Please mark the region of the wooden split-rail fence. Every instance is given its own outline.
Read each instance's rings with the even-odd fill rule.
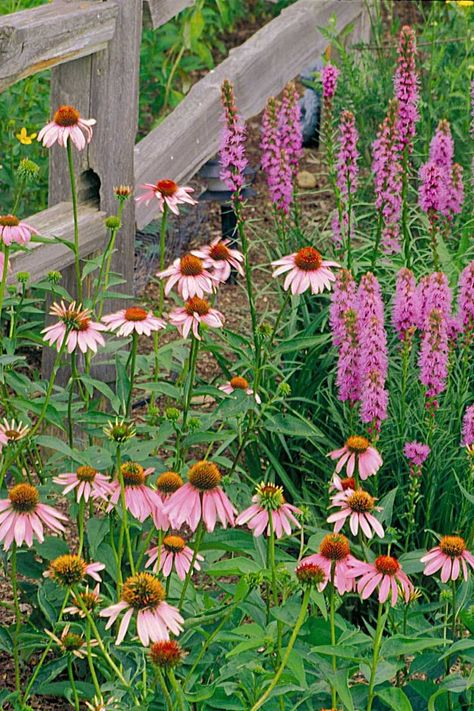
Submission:
[[[104,218],[117,210],[112,188],[119,184],[139,185],[168,177],[178,182],[189,179],[217,151],[221,129],[220,86],[225,77],[234,83],[239,109],[244,119],[259,114],[269,96],[278,94],[286,84],[323,54],[328,42],[318,29],[335,16],[337,32],[354,23],[353,41],[367,38],[369,21],[364,0],[298,0],[258,31],[242,45],[232,50],[224,61],[194,85],[176,109],[156,128],[136,144],[138,109],[140,46],[143,22],[156,29],[193,4],[192,0],[54,0],[46,5],[0,17],[0,91],[30,75],[51,68],[51,115],[61,103],[75,106],[84,117],[97,119],[93,140],[84,151],[75,153],[79,190],[80,255],[85,258],[103,247],[106,237]],[[56,145],[50,151],[48,209],[24,219],[45,235],[72,239],[73,233],[70,188],[64,150]],[[131,292],[133,273],[135,232],[156,217],[156,208],[128,200],[125,207],[117,252],[114,256],[113,269],[125,276],[125,290]],[[52,270],[62,271],[66,287],[72,287],[72,252],[61,244],[32,244],[30,251],[14,256],[14,271],[29,271],[33,280],[41,279]]]

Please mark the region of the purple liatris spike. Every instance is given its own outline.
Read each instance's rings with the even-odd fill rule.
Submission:
[[[272,96],[267,102],[262,121],[262,137],[261,141],[262,157],[262,167],[266,175],[271,200],[276,207],[287,214],[292,201],[293,190],[291,166],[286,151],[282,146],[278,122],[278,108],[276,100]]]
[[[425,462],[429,455],[431,451],[429,446],[425,444],[415,441],[411,442],[408,442],[404,445],[403,452],[406,458],[414,465],[421,466]]]
[[[298,101],[299,97],[294,83],[290,82],[284,89],[278,120],[280,143],[281,147],[285,150],[294,177],[298,173],[299,161],[303,155],[303,140],[300,116],[300,107]]]
[[[416,128],[416,123],[419,118],[418,108],[419,94],[419,80],[416,70],[416,36],[414,30],[409,26],[403,26],[399,38],[397,67],[394,77],[394,85],[395,97],[399,103],[398,129],[401,149],[407,147],[411,151]]]
[[[474,405],[470,405],[470,406],[466,408],[465,413],[463,419],[461,444],[469,448],[472,448],[474,444]]]
[[[449,122],[446,120],[441,120],[431,141],[429,153],[429,160],[433,162],[441,168],[445,169],[448,174],[450,174],[452,167],[454,155],[454,145]]]
[[[464,191],[462,177],[462,166],[453,163],[454,151],[454,143],[452,138],[450,126],[448,120],[441,120],[430,144],[430,152],[429,156],[430,162],[435,164],[442,171],[445,194],[444,204],[440,205],[438,209],[441,213],[449,218],[461,211],[464,198]]]
[[[245,125],[238,115],[235,100],[233,86],[228,80],[224,80],[221,89],[221,96],[224,113],[224,119],[225,125],[222,134],[220,152],[220,162],[221,168],[220,177],[234,194],[238,194],[244,185],[244,171],[248,163],[245,152],[246,130]]]
[[[331,103],[336,91],[338,78],[340,74],[340,69],[329,63],[322,69],[321,75],[323,94],[323,99],[325,103]]]
[[[452,292],[450,288],[446,274],[442,272],[435,272],[422,278],[418,287],[417,292],[419,307],[418,314],[419,316],[418,325],[421,330],[425,329],[430,312],[434,309],[440,310],[448,323],[452,315]]]
[[[336,280],[331,300],[330,317],[333,344],[338,348],[338,358],[336,383],[338,388],[338,397],[343,402],[348,401],[353,404],[360,399],[361,380],[360,375],[360,350],[356,284],[349,270],[340,270],[336,276]]]
[[[458,320],[459,326],[466,336],[474,336],[474,261],[471,261],[469,265],[462,271],[459,280],[458,305]]]
[[[420,377],[421,382],[426,388],[426,396],[432,398],[437,396],[445,390],[448,373],[448,340],[447,325],[445,317],[441,310],[437,309],[433,309],[429,314],[424,332],[423,333],[419,357]]]
[[[402,268],[397,274],[396,288],[392,316],[392,322],[400,340],[406,340],[415,330],[420,319],[419,310],[420,306],[419,299],[419,294],[417,290],[415,277],[410,269]]]
[[[362,277],[358,292],[358,296],[360,323],[360,338],[361,360],[360,364],[362,384],[361,395],[361,407],[360,414],[362,422],[371,423],[376,430],[380,430],[380,424],[387,416],[388,393],[385,387],[388,366],[387,345],[387,338],[384,323],[384,309],[380,286],[376,278],[372,273],[368,272]]]
[[[422,210],[432,216],[437,213],[442,213],[445,211],[447,202],[447,189],[444,172],[436,163],[429,161],[422,165],[419,172],[420,181],[419,194],[419,203]]]
[[[345,197],[355,192],[357,188],[358,176],[358,167],[357,163],[360,154],[357,149],[358,133],[355,124],[355,118],[353,113],[349,111],[342,111],[339,127],[339,150],[337,158],[337,184],[341,193]]]
[[[447,198],[447,204],[446,206],[449,216],[460,213],[464,202],[463,167],[455,162],[452,167]]]
[[[372,170],[374,175],[376,202],[376,208],[380,211],[381,219],[383,224],[381,237],[384,250],[388,254],[400,251],[399,232],[399,224],[402,202],[402,169],[399,146],[398,125],[398,104],[397,100],[392,100],[389,104],[386,116],[378,131],[377,137],[372,146],[373,154]]]

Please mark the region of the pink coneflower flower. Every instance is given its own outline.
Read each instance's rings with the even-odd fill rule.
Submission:
[[[429,455],[431,451],[429,446],[425,444],[414,441],[412,442],[408,442],[404,445],[403,452],[405,456],[413,465],[417,466],[421,466],[425,462]]]
[[[415,330],[420,319],[420,313],[419,293],[416,287],[416,281],[412,271],[406,268],[401,268],[397,275],[395,298],[394,299],[392,317],[392,322],[400,340],[404,341],[411,337]]]
[[[104,339],[100,332],[107,329],[103,324],[91,320],[91,309],[82,309],[73,302],[67,307],[62,300],[60,304],[54,303],[50,310],[50,314],[56,316],[60,319],[58,322],[43,329],[44,339],[51,347],[55,344],[58,352],[60,351],[67,333],[67,352],[72,353],[77,347],[85,354],[89,349],[96,354],[98,345],[105,345]]]
[[[146,206],[154,199],[158,199],[158,207],[160,212],[164,212],[165,204],[174,214],[179,215],[178,205],[186,203],[193,205],[198,203],[188,194],[194,192],[193,188],[185,186],[180,186],[172,180],[168,179],[162,179],[155,184],[147,183],[139,187],[146,190],[143,194],[135,198],[136,202],[144,202]]]
[[[463,419],[462,432],[462,436],[461,445],[467,447],[469,450],[474,452],[474,405],[470,405],[470,406],[466,408],[465,413]]]
[[[93,134],[92,130],[92,126],[96,124],[96,119],[82,119],[78,110],[73,107],[68,105],[64,105],[59,108],[54,115],[53,120],[41,129],[38,135],[38,141],[42,142],[45,147],[49,148],[56,142],[61,146],[66,147],[68,139],[72,141],[78,150],[83,150],[87,143],[90,143]]]
[[[332,499],[330,507],[339,507],[341,510],[330,515],[327,519],[327,523],[335,523],[334,532],[338,533],[342,528],[348,518],[349,520],[350,529],[354,536],[358,533],[359,527],[370,540],[375,532],[380,538],[384,538],[384,530],[382,526],[372,513],[375,511],[382,511],[381,507],[375,506],[376,499],[367,492],[360,489],[353,490],[347,489],[346,491],[336,494]]]
[[[300,564],[314,564],[320,567],[326,575],[326,579],[321,585],[321,590],[324,589],[331,577],[332,571],[334,575],[334,585],[341,595],[352,590],[353,586],[353,579],[349,575],[350,569],[350,565],[357,561],[350,553],[350,547],[348,539],[343,535],[339,533],[325,535],[320,545],[319,552],[303,559]]]
[[[378,587],[379,591],[378,598],[380,603],[386,602],[391,593],[391,605],[395,607],[398,597],[401,593],[407,603],[413,591],[414,587],[402,569],[397,559],[391,556],[385,555],[381,555],[376,559],[374,564],[367,563],[356,560],[350,563],[351,567],[349,577],[358,578],[357,589],[363,600],[367,599],[374,591]]]
[[[0,424],[0,445],[2,446],[7,443],[14,443],[24,438],[29,432],[31,429],[20,421],[13,419],[9,421],[6,417]]]
[[[315,587],[321,593],[327,584],[327,578],[326,574],[322,568],[315,564],[302,561],[295,569],[295,574],[300,584],[304,587]]]
[[[360,349],[359,345],[360,329],[356,285],[350,270],[341,269],[337,274],[331,301],[330,312],[330,321],[333,343],[338,349],[338,357],[336,382],[338,389],[338,397],[342,402],[349,401],[352,405],[360,399],[361,380],[360,375]]]
[[[135,518],[141,522],[150,516],[155,519],[156,514],[156,510],[162,508],[162,502],[156,491],[146,485],[146,478],[154,472],[154,468],[149,468],[145,470],[141,465],[135,462],[126,462],[121,466],[120,475],[123,479],[125,499],[126,507]],[[112,490],[108,511],[112,510],[119,503],[121,495],[121,486],[119,480],[113,480],[110,485]]]
[[[228,394],[232,394],[236,390],[242,390],[248,395],[254,396],[255,401],[259,404],[261,403],[261,399],[259,395],[255,393],[251,387],[250,389],[249,383],[246,379],[240,376],[233,376],[231,380],[220,386],[219,387],[220,390]]]
[[[117,336],[129,336],[133,331],[139,335],[145,335],[149,336],[152,332],[160,330],[166,327],[165,321],[154,316],[152,311],[147,311],[141,307],[133,306],[108,315],[103,316],[102,320],[107,326],[107,330],[117,332]]]
[[[416,70],[416,36],[414,30],[409,26],[403,26],[400,33],[398,49],[398,63],[394,78],[394,92],[399,105],[398,130],[402,150],[406,147],[411,152],[416,129],[416,123],[419,118],[418,106],[419,96],[419,80]]]
[[[451,535],[441,538],[439,545],[430,550],[426,555],[421,558],[421,562],[425,564],[424,575],[432,575],[441,569],[441,582],[446,583],[450,580],[457,580],[461,570],[465,581],[468,579],[468,564],[474,571],[474,557],[466,548],[465,542],[462,537]]]
[[[348,477],[352,477],[357,466],[358,473],[362,481],[375,474],[383,464],[382,458],[376,448],[370,445],[369,440],[362,436],[355,435],[349,437],[342,448],[329,452],[328,456],[338,460],[336,467],[336,473],[340,473],[345,465]]]
[[[147,647],[150,643],[169,639],[169,631],[178,636],[182,630],[183,619],[178,610],[165,601],[165,592],[162,585],[156,577],[150,573],[142,572],[131,576],[126,580],[122,588],[121,601],[106,608],[99,613],[101,617],[109,618],[105,628],[109,630],[121,613],[126,611],[120,625],[116,641],[117,647],[123,641],[133,616],[136,615],[137,633],[142,644]]]
[[[188,470],[188,482],[175,492],[169,499],[165,506],[165,510],[174,528],[179,528],[185,522],[194,532],[201,520],[209,533],[214,530],[217,519],[219,519],[223,527],[234,526],[236,510],[220,486],[221,474],[218,468],[214,463],[206,461],[199,461]]]
[[[301,294],[310,289],[312,294],[316,294],[320,293],[325,289],[331,289],[331,283],[335,281],[335,276],[329,267],[339,267],[340,265],[336,262],[324,260],[319,252],[312,247],[304,247],[297,252],[293,253],[273,262],[272,266],[276,267],[272,277],[276,277],[287,272],[283,287],[286,290],[291,289],[291,294]]]
[[[87,585],[85,590],[78,593],[78,595],[73,595],[71,599],[72,600],[72,604],[64,609],[64,614],[77,615],[82,618],[86,617],[85,613],[81,606],[80,601],[81,601],[89,613],[94,613],[101,602],[100,590],[100,586],[98,582],[92,591]]]
[[[5,215],[0,215],[0,241],[9,246],[13,243],[24,245],[28,243],[31,239],[32,234],[37,235],[38,231],[30,225],[19,220],[16,216],[9,214]],[[3,271],[3,263],[2,265],[2,273]]]
[[[154,564],[153,569],[155,573],[162,571],[163,577],[168,577],[174,568],[179,578],[183,581],[190,569],[194,554],[193,550],[189,547],[181,536],[175,535],[169,535],[164,538],[160,554],[158,547],[154,547],[147,551],[149,557],[145,567],[149,567]],[[195,558],[193,569],[200,571],[200,566],[199,561],[203,561],[204,557],[198,554]]]
[[[350,477],[342,478],[335,473],[331,481],[329,489],[331,490],[335,490],[340,492],[344,492],[348,490],[356,490],[356,482],[354,477]]]
[[[53,482],[64,487],[63,494],[67,494],[75,489],[77,503],[83,498],[87,503],[91,497],[94,499],[106,499],[113,493],[113,488],[110,478],[98,472],[95,468],[86,465],[79,466],[75,472],[63,473],[58,476],[53,478]]]
[[[33,486],[27,483],[15,484],[9,491],[7,499],[0,500],[0,540],[3,544],[5,550],[9,549],[14,541],[20,547],[24,542],[28,547],[32,547],[34,537],[41,543],[44,541],[43,524],[56,533],[64,532],[64,527],[61,521],[67,521],[66,517],[54,508],[46,504],[40,503],[38,490]]]
[[[262,482],[256,489],[256,493],[252,498],[253,504],[238,515],[236,519],[236,525],[246,524],[252,530],[255,537],[260,536],[265,530],[268,537],[273,530],[277,538],[281,538],[285,534],[290,535],[293,527],[301,528],[299,521],[295,518],[295,514],[301,514],[300,509],[286,502],[283,493],[283,488],[270,483]]]
[[[171,526],[168,516],[165,510],[165,503],[169,500],[170,496],[183,486],[183,481],[181,477],[177,472],[168,471],[161,474],[156,481],[156,487],[157,493],[162,502],[162,506],[155,510],[154,522],[157,529],[167,531]]]
[[[228,80],[224,80],[221,89],[221,99],[224,111],[224,119],[225,125],[222,133],[219,157],[221,166],[220,177],[226,184],[228,189],[235,195],[239,195],[245,183],[244,171],[248,163],[245,152],[246,128],[244,123],[238,114],[235,99],[233,86]]]
[[[89,646],[95,647],[99,645],[97,640],[91,640],[87,642],[82,635],[70,631],[71,624],[67,624],[63,630],[60,637],[58,637],[49,630],[45,629],[45,632],[48,636],[59,648],[63,654],[70,655],[79,659],[84,659],[86,658]]]
[[[167,296],[176,283],[179,294],[186,300],[195,296],[203,298],[206,293],[210,293],[214,291],[218,282],[215,276],[205,268],[202,260],[198,257],[192,254],[187,254],[182,257],[175,259],[170,267],[161,272],[157,273],[157,277],[163,279],[168,277],[165,287],[165,293]]]
[[[98,562],[87,563],[78,555],[65,554],[55,559],[51,562],[49,567],[43,574],[44,577],[49,577],[62,586],[69,587],[77,585],[83,581],[86,576],[90,576],[97,582],[101,582],[100,572],[106,568],[105,564]]]
[[[321,77],[323,93],[323,98],[325,102],[332,102],[336,91],[338,78],[340,74],[340,69],[329,63],[321,70]]]
[[[223,314],[209,305],[208,302],[198,297],[193,297],[187,301],[183,307],[178,307],[172,310],[169,315],[169,320],[172,325],[176,326],[182,337],[187,338],[191,330],[196,339],[201,340],[200,331],[200,325],[204,324],[209,327],[214,328],[221,328],[224,324],[224,318]]]
[[[232,242],[228,239],[220,239],[219,237],[212,241],[210,245],[206,245],[196,250],[192,250],[191,254],[196,256],[202,260],[204,268],[213,270],[213,276],[220,282],[226,282],[231,274],[231,268],[233,268],[242,276],[244,273],[241,263],[244,258],[241,252],[228,246]]]

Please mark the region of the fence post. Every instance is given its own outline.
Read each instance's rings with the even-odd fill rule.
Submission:
[[[95,54],[53,67],[51,82],[51,108],[53,112],[60,104],[70,104],[78,108],[82,116],[96,118],[93,140],[81,154],[74,150],[77,174],[81,175],[78,182],[80,202],[94,201],[98,208],[108,214],[114,213],[118,207],[112,189],[119,184],[134,185],[134,148],[137,129],[140,49],[142,26],[142,0],[112,0],[119,8],[115,32],[106,49]],[[131,294],[133,286],[135,224],[134,199],[127,201],[122,218],[122,227],[118,235],[117,248],[111,268],[122,275],[126,282],[120,289]],[[70,198],[70,188],[64,149],[55,146],[50,152],[49,206]],[[63,285],[73,293],[73,268],[68,268],[64,273]],[[46,352],[43,361],[44,371],[50,365],[51,355]],[[114,299],[113,308],[120,308],[122,304]]]

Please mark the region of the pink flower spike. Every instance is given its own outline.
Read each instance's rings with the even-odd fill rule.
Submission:
[[[241,390],[245,392],[248,396],[253,396],[257,404],[261,404],[261,399],[259,395],[254,393],[253,389],[249,387],[249,382],[244,378],[240,376],[233,376],[231,380],[220,386],[219,385],[219,389],[227,394],[231,394],[237,390]]]
[[[212,274],[218,281],[222,283],[227,281],[231,274],[231,268],[234,268],[240,275],[244,275],[242,264],[244,258],[241,252],[228,246],[232,242],[228,239],[221,239],[218,237],[209,244],[191,251],[191,254],[202,260],[203,267],[208,270],[212,270]]]
[[[382,511],[381,507],[375,506],[376,499],[366,492],[361,489],[347,489],[347,490],[336,494],[331,501],[331,507],[340,507],[339,511],[330,515],[327,519],[328,523],[334,523],[334,532],[338,534],[348,519],[351,533],[356,536],[360,528],[367,537],[370,540],[375,532],[380,538],[384,538],[384,529],[380,523],[373,514],[374,511]]]
[[[257,488],[257,492],[252,498],[252,505],[240,513],[236,519],[236,525],[247,524],[256,538],[264,533],[269,536],[273,530],[276,538],[280,538],[284,535],[291,535],[293,528],[301,529],[301,525],[294,514],[301,514],[300,509],[286,502],[284,497],[282,488],[271,483],[262,482]]]
[[[357,589],[363,600],[367,599],[374,591],[377,587],[379,592],[378,599],[380,603],[385,603],[391,595],[391,607],[395,606],[400,593],[407,603],[414,588],[414,586],[403,571],[398,560],[391,556],[383,555],[377,558],[374,564],[367,563],[360,561],[354,561],[350,563],[350,568],[349,577],[358,578]]]
[[[330,267],[340,267],[338,263],[331,261],[323,260],[321,255],[317,250],[312,247],[305,247],[294,253],[273,262],[272,264],[275,268],[273,274],[273,278],[286,273],[285,281],[283,286],[284,290],[291,289],[292,295],[301,294],[310,289],[312,294],[322,293],[326,289],[330,289],[332,283],[336,278]]]
[[[170,639],[170,632],[174,635],[179,635],[184,621],[178,610],[165,601],[165,592],[162,585],[156,577],[150,573],[142,572],[131,576],[125,581],[122,589],[120,601],[104,609],[99,613],[101,617],[108,618],[106,629],[110,629],[122,612],[125,612],[120,625],[115,645],[119,646],[125,637],[132,618],[136,616],[137,634],[143,646],[147,646],[151,643]]]
[[[140,335],[150,336],[152,332],[161,330],[166,327],[166,322],[162,319],[155,317],[152,311],[147,311],[141,307],[133,306],[108,315],[103,316],[102,320],[106,325],[108,331],[116,331],[117,336],[128,336],[133,333]]]
[[[72,106],[64,105],[59,108],[54,115],[53,120],[41,129],[38,135],[38,141],[42,142],[45,147],[49,148],[56,142],[63,147],[67,147],[67,141],[71,140],[78,150],[83,150],[92,138],[92,126],[96,124],[96,119],[85,119],[81,118],[80,113]]]
[[[458,536],[449,535],[444,537],[440,540],[439,545],[430,550],[426,555],[421,558],[421,562],[425,563],[424,575],[432,575],[441,569],[441,582],[446,583],[450,580],[457,580],[461,571],[463,576],[464,580],[468,581],[469,565],[474,571],[474,556],[466,548],[465,542],[463,538]]]
[[[474,405],[471,405],[466,408],[463,419],[462,432],[462,436],[461,445],[467,447],[469,451],[474,451]]]
[[[124,487],[125,501],[127,508],[134,517],[141,522],[145,521],[149,516],[154,519],[158,516],[157,511],[164,508],[160,497],[156,491],[146,484],[146,478],[153,473],[154,468],[149,468],[145,470],[141,465],[135,462],[125,462],[121,468],[121,476],[123,479]],[[121,497],[121,486],[119,481],[113,480],[111,484],[112,491],[109,506],[107,510],[108,512],[118,505]]]
[[[182,257],[175,259],[171,266],[155,275],[161,279],[167,278],[167,282],[165,286],[165,293],[167,296],[176,284],[178,292],[185,300],[190,299],[196,296],[202,299],[206,294],[215,291],[219,282],[213,274],[205,268],[202,260],[198,257],[192,254],[187,254]]]
[[[68,520],[65,516],[54,508],[48,505],[40,503],[38,490],[32,485],[25,483],[20,483],[12,487],[9,491],[7,499],[0,500],[0,540],[3,544],[5,550],[9,549],[14,541],[19,547],[24,543],[31,548],[35,537],[41,544],[44,539],[44,532],[43,525],[45,525],[55,533],[61,533],[65,530],[62,522]]]
[[[149,183],[139,186],[146,191],[135,199],[137,203],[144,202],[146,206],[155,198],[158,202],[158,207],[160,212],[164,212],[165,204],[174,214],[179,215],[178,205],[186,203],[194,205],[198,202],[192,198],[190,194],[195,191],[190,187],[184,186],[180,186],[172,180],[168,179],[162,179],[155,184]]]
[[[0,215],[0,241],[7,246],[11,246],[12,242],[21,245],[26,245],[31,239],[32,234],[37,235],[38,231],[30,225],[24,222],[22,222],[14,215],[9,214],[7,215]],[[2,265],[2,273],[3,271],[3,263]]]
[[[340,70],[332,64],[328,63],[323,69],[321,73],[322,86],[323,90],[323,100],[331,102],[334,97],[336,91],[337,85],[337,81],[340,74]]]
[[[114,488],[109,477],[100,473],[92,467],[85,465],[77,468],[75,472],[65,473],[53,478],[53,482],[64,487],[63,494],[67,494],[75,490],[77,503],[82,499],[87,503],[90,498],[107,500],[109,496],[113,493]]]
[[[336,473],[339,474],[345,465],[348,477],[352,477],[357,466],[358,472],[361,479],[364,480],[377,473],[383,463],[382,458],[377,450],[369,444],[369,440],[362,436],[354,435],[349,437],[344,446],[340,449],[329,452],[328,456],[339,461],[336,466]]]
[[[196,463],[188,471],[188,482],[172,494],[165,506],[165,511],[173,527],[179,529],[185,522],[194,532],[202,520],[208,532],[213,532],[218,518],[224,528],[235,525],[235,516],[237,512],[220,486],[221,474],[217,466],[211,462],[204,460]]]
[[[233,86],[228,80],[224,80],[221,89],[221,100],[224,111],[223,117],[224,125],[221,138],[219,155],[220,163],[220,177],[225,183],[228,189],[235,195],[239,195],[245,184],[245,169],[248,164],[246,156],[245,145],[247,134],[245,124],[237,112]]]
[[[169,315],[169,322],[177,328],[183,338],[187,338],[191,331],[196,339],[201,340],[200,329],[201,323],[212,328],[222,328],[224,324],[224,318],[223,314],[209,305],[208,302],[198,297],[193,297],[187,301],[183,307],[178,307],[172,310]]]
[[[158,547],[151,548],[148,552],[149,557],[146,563],[145,567],[153,566],[152,570],[156,573],[162,571],[163,577],[168,577],[174,569],[180,579],[184,580],[190,569],[194,554],[193,550],[188,546],[183,538],[177,535],[169,535],[164,538],[160,553]],[[204,560],[203,556],[197,554],[195,558],[193,568],[198,571],[201,569],[199,563]]]
[[[58,352],[60,351],[66,336],[67,352],[71,353],[78,348],[81,352],[86,353],[89,349],[95,354],[99,345],[105,345],[104,339],[100,332],[106,329],[105,325],[91,320],[91,310],[82,308],[73,301],[68,307],[61,300],[61,304],[53,303],[49,314],[57,316],[60,320],[56,323],[43,329],[44,339],[51,346],[55,345]]]

